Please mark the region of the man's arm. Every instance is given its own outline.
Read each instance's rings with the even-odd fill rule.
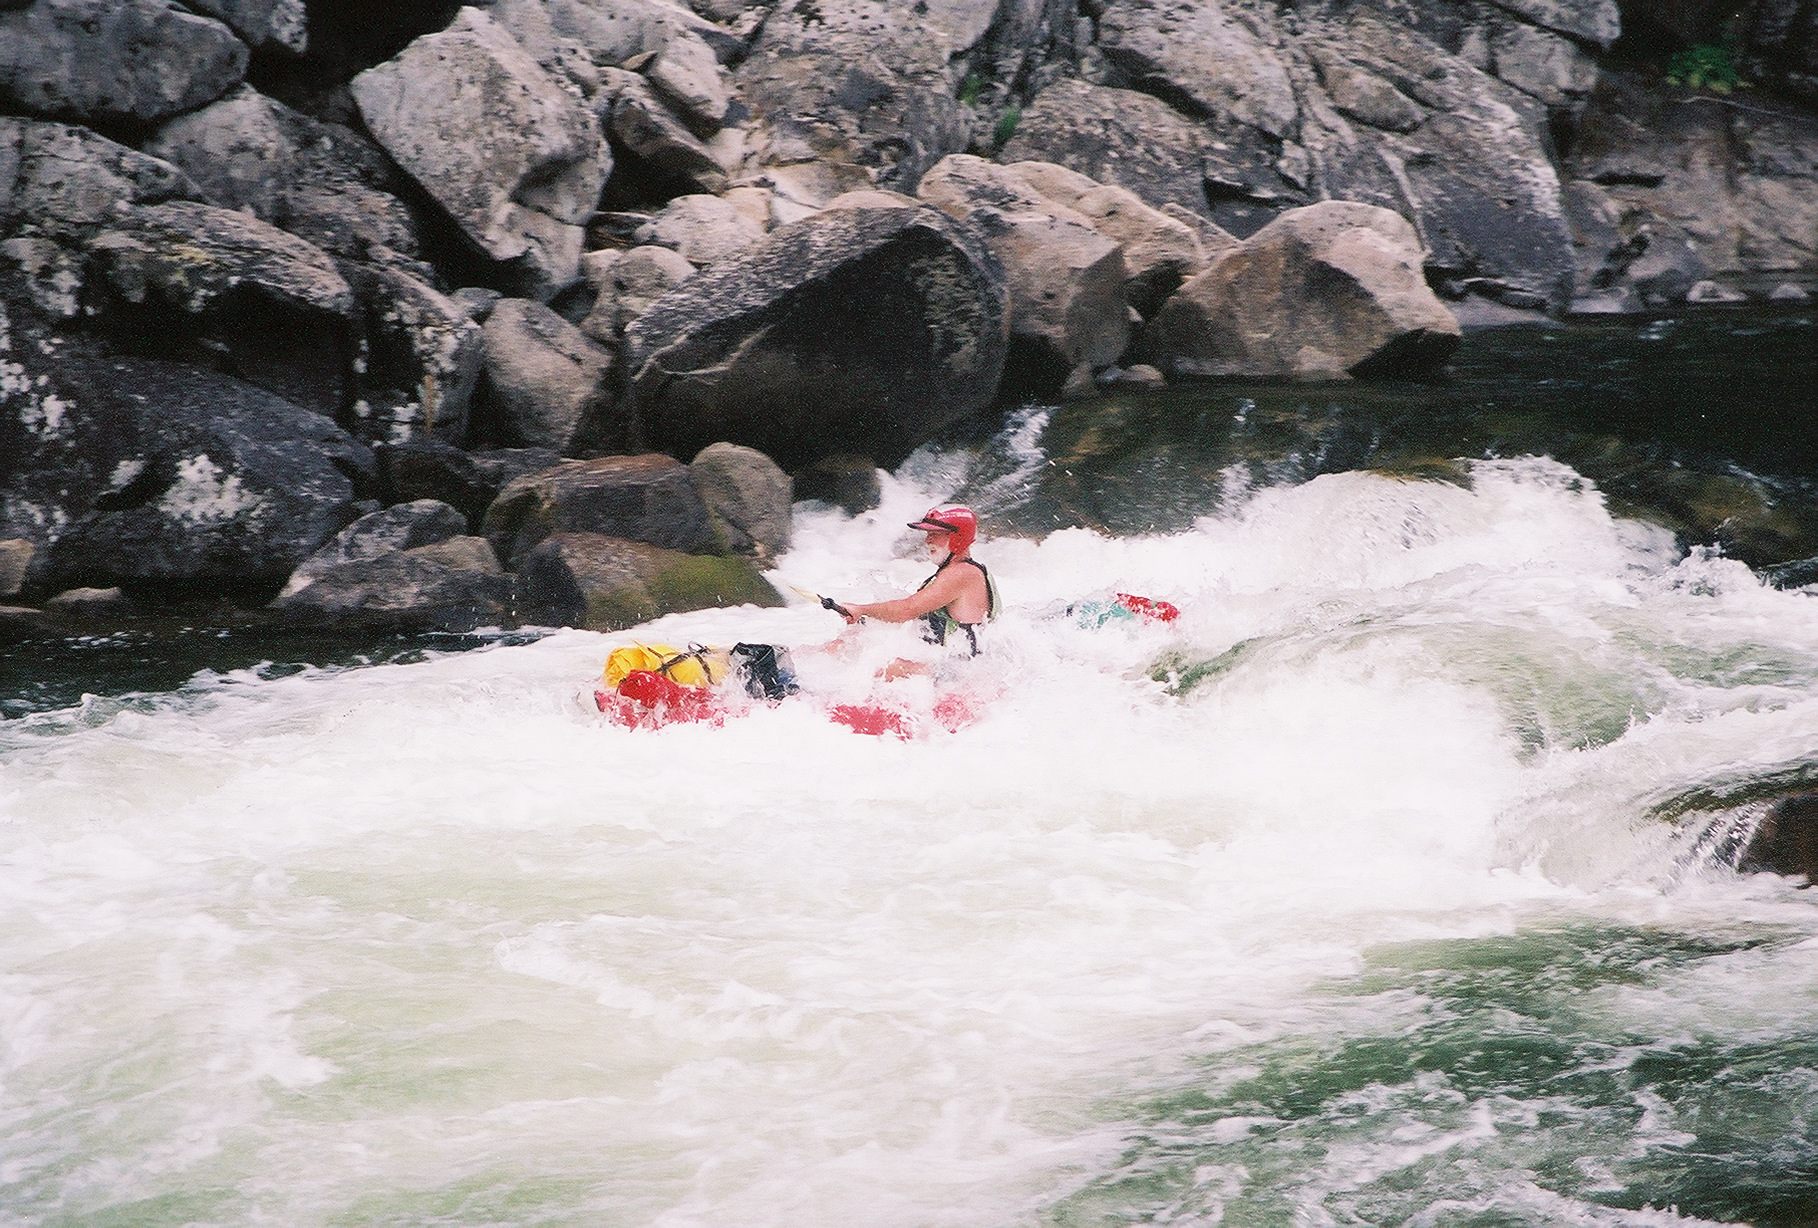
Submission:
[[[961,595],[967,578],[960,568],[950,567],[938,574],[926,587],[904,597],[870,604],[844,603],[849,622],[855,622],[862,617],[872,617],[887,622],[898,623],[911,621],[950,604]]]

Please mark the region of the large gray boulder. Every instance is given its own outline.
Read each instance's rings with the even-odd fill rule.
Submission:
[[[686,465],[660,453],[569,461],[508,482],[486,513],[481,528],[502,561],[511,568],[541,541],[552,534],[574,532],[598,533],[692,554],[724,554],[725,544],[716,532]]]
[[[1618,0],[1491,0],[1498,6],[1525,19],[1537,26],[1564,34],[1607,51],[1621,34],[1621,15]]]
[[[1013,360],[1037,388],[1058,389],[1071,370],[1083,364],[1091,370],[1107,366],[1119,359],[1130,339],[1129,308],[1124,292],[1125,268],[1120,244],[1098,233],[1080,214],[1042,198],[1013,170],[967,155],[952,155],[929,170],[918,190],[922,197],[981,233],[1003,266],[1010,293]]]
[[[722,442],[703,449],[689,465],[690,474],[714,524],[729,549],[738,554],[752,555],[767,564],[788,550],[792,535],[793,482],[775,462],[757,450]]]
[[[374,489],[377,475],[372,453],[325,417],[303,410],[243,381],[209,370],[109,353],[37,316],[0,275],[0,360],[15,376],[0,381],[0,431],[12,442],[0,451],[0,538],[32,542],[31,587],[45,592],[77,585],[155,585],[172,582],[276,585],[355,515],[355,500]]]
[[[376,450],[387,496],[396,503],[427,499],[448,503],[463,513],[471,530],[480,527],[485,511],[506,484],[516,478],[560,464],[561,458],[553,449],[498,449],[471,453],[435,440],[419,439],[380,446]]]
[[[751,604],[763,607],[781,607],[782,599],[758,572],[752,560],[741,556],[706,556],[690,554],[592,532],[562,532],[544,539],[521,561],[519,572],[521,616],[526,624],[581,627],[599,631],[622,630],[673,612]]]
[[[544,299],[575,279],[584,235],[581,226],[595,211],[612,159],[593,113],[549,78],[511,35],[479,10],[466,7],[446,31],[417,39],[394,59],[358,75],[350,86],[366,125],[380,143],[450,216],[484,255],[511,268],[525,292]]]
[[[111,295],[114,312],[142,341],[160,334],[230,356],[238,374],[306,408],[334,416],[350,403],[357,346],[355,296],[328,256],[316,247],[243,213],[194,202],[179,201],[129,210],[89,244],[98,281]]]
[[[417,222],[397,194],[406,188],[402,178],[380,148],[348,127],[316,120],[244,86],[216,102],[166,123],[144,146],[144,150],[179,167],[193,179],[209,204],[244,211],[345,258],[366,259],[375,247],[413,256],[419,248]]]
[[[838,198],[823,212],[774,231],[742,255],[698,273],[669,291],[627,328],[625,340],[634,409],[650,443],[686,456],[722,439],[758,449],[792,472],[834,452],[867,453],[892,466],[935,432],[992,402],[1004,366],[1010,313],[1003,269],[985,243],[947,215],[904,198],[860,196],[849,208]]]
[[[763,238],[765,233],[763,225],[751,219],[732,200],[703,194],[693,194],[672,199],[651,221],[635,230],[634,241],[639,244],[665,247],[676,251],[694,265],[705,266],[724,262],[746,251]]]
[[[596,293],[594,304],[579,326],[587,335],[605,345],[615,345],[627,326],[673,287],[694,274],[695,266],[680,253],[665,247],[644,244],[626,251],[606,251],[591,253],[583,265]]]
[[[510,440],[522,446],[552,449],[565,455],[614,450],[624,439],[613,412],[613,354],[547,307],[530,300],[506,299],[497,305],[482,328],[482,341],[491,406],[498,423]]]
[[[598,103],[605,127],[626,158],[621,174],[635,167],[639,177],[654,184],[660,190],[679,188],[682,194],[715,194],[724,191],[728,181],[726,170],[687,126],[658,97],[649,84],[636,74],[608,69],[605,74],[607,84]]]
[[[249,58],[248,48],[225,24],[191,13],[166,0],[39,0],[25,8],[0,12],[0,106],[32,115],[89,124],[143,126],[198,107],[224,95],[244,78]]]
[[[368,558],[340,563],[316,575],[308,584],[275,600],[271,608],[291,622],[312,627],[459,632],[513,625],[517,586],[514,577],[480,568],[451,565],[418,551],[390,551]]]
[[[341,266],[361,303],[366,344],[356,415],[363,437],[390,442],[427,437],[459,445],[468,435],[472,402],[484,361],[483,333],[462,304],[426,283],[411,270],[395,263],[361,264],[345,263]]]
[[[1423,372],[1443,362],[1461,339],[1459,324],[1422,278],[1420,242],[1409,222],[1391,211],[1361,204],[1328,202],[1290,211],[1222,257],[1168,300],[1144,335],[1142,350],[1170,376],[1234,376],[1312,380]]]
[[[78,246],[115,222],[119,205],[155,205],[170,200],[199,198],[198,184],[172,163],[136,151],[79,126],[0,116],[0,235],[9,235],[24,227],[60,242]]]

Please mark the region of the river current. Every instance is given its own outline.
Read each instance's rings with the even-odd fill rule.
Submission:
[[[1099,1228],[1136,1223],[1474,1228],[1818,1223],[1818,901],[1794,880],[1733,871],[1739,810],[1699,802],[1818,773],[1818,589],[1774,588],[1748,567],[1625,514],[1579,469],[1542,453],[1454,455],[1444,478],[1360,470],[1285,474],[1228,463],[1189,516],[1173,481],[1163,529],[1029,528],[1053,508],[1055,412],[1031,408],[983,447],[929,448],[884,480],[884,505],[861,516],[803,503],[776,583],[863,600],[911,588],[928,571],[903,523],[957,493],[986,513],[979,550],[1009,602],[983,665],[942,681],[875,682],[906,633],[872,625],[832,652],[840,620],[809,603],[678,615],[622,635],[571,631],[299,660],[217,660],[208,668],[81,675],[86,695],[37,690],[0,725],[0,1225],[514,1226]],[[739,705],[723,722],[628,730],[598,714],[590,693],[609,649],[633,641],[790,644],[806,693],[776,705]],[[828,718],[830,703],[887,702],[917,717],[909,738],[863,736]],[[1174,602],[1173,624],[1105,616],[1118,590]],[[970,697],[957,733],[929,715],[943,686]]]

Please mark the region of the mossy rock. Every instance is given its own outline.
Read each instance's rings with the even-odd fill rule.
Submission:
[[[593,533],[560,533],[546,538],[526,557],[520,569],[522,592],[521,612],[525,622],[547,625],[563,625],[605,631],[626,629],[669,613],[743,605],[778,607],[784,603],[748,557],[691,555]]]

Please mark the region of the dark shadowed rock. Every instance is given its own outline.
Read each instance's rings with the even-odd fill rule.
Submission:
[[[703,449],[690,464],[690,474],[716,528],[731,551],[769,561],[787,550],[792,536],[792,480],[769,458],[756,450],[722,442]]]
[[[277,48],[299,55],[307,51],[307,17],[305,0],[189,0],[189,7],[225,22],[254,50]]]
[[[545,539],[519,564],[520,613],[526,624],[584,627],[595,630],[620,630],[673,612],[750,604],[767,607],[782,606],[782,600],[746,557],[693,555],[593,533],[567,531]]]
[[[369,514],[348,525],[296,568],[279,597],[284,598],[312,583],[327,572],[348,563],[368,560],[387,554],[440,542],[466,533],[466,519],[454,506],[434,500],[424,499],[391,506]]]
[[[1215,262],[1209,270],[1185,284],[1163,307],[1143,337],[1142,350],[1166,375],[1333,379],[1351,375],[1406,374],[1431,369],[1450,355],[1461,335],[1457,321],[1421,277],[1419,240],[1409,222],[1388,210],[1358,204],[1327,202],[1287,213]]]
[[[302,625],[344,628],[388,628],[458,632],[512,624],[516,584],[513,576],[469,568],[454,567],[417,554],[394,551],[366,559],[341,563],[322,572],[303,587],[273,602],[274,611]]]
[[[1786,798],[1774,804],[1762,820],[1740,856],[1738,868],[1745,872],[1768,872],[1793,876],[1804,876],[1811,882],[1818,882],[1818,794],[1806,793]]]
[[[898,198],[848,208],[839,206],[772,232],[745,254],[697,274],[668,292],[626,330],[626,349],[636,413],[650,443],[686,456],[722,439],[756,448],[793,470],[834,452],[868,452],[893,465],[939,429],[991,403],[1002,370],[1008,341],[1009,306],[1002,268],[986,246],[945,214]]]
[[[667,194],[716,193],[726,189],[727,172],[693,133],[657,96],[650,86],[635,74],[608,69],[608,97],[595,104],[601,106],[603,123],[621,153],[633,160],[639,176]]]
[[[354,500],[377,483],[372,454],[324,416],[305,411],[247,383],[211,371],[115,355],[34,319],[18,298],[6,296],[1,358],[19,378],[0,382],[0,538],[24,538],[32,543],[31,587],[149,585],[190,580],[277,586],[304,559],[354,517]]]
[[[506,299],[499,303],[482,328],[482,343],[493,411],[507,437],[528,446],[551,448],[565,455],[614,450],[624,438],[613,411],[613,354],[547,307],[530,300]]]
[[[31,115],[93,124],[137,126],[152,124],[220,97],[243,79],[249,59],[248,48],[223,23],[190,13],[166,0],[41,0],[21,10],[0,12],[0,104]]]
[[[415,440],[376,448],[386,490],[393,503],[432,498],[452,505],[463,513],[470,529],[478,529],[486,509],[506,483],[518,477],[552,467],[562,459],[553,449],[507,449],[471,454],[456,447],[431,440]]]
[[[120,331],[166,353],[179,353],[182,342],[229,358],[237,374],[307,408],[333,416],[351,403],[356,337],[356,302],[352,291],[325,252],[246,214],[193,202],[175,202],[131,210],[89,245],[99,280],[111,294],[111,311],[122,320]]]
[[[800,499],[821,501],[841,508],[854,515],[877,508],[882,501],[882,486],[879,468],[868,456],[836,455],[823,458],[795,475],[795,496]]]
[[[457,444],[467,438],[470,406],[484,361],[482,332],[463,305],[436,290],[397,264],[368,265],[348,262],[341,265],[360,302],[366,342],[366,362],[360,376],[361,399],[355,427],[368,437],[387,440],[426,437]]]
[[[694,554],[720,554],[726,548],[715,531],[686,466],[666,455],[651,454],[569,461],[509,482],[485,514],[482,529],[501,560],[511,568],[545,536],[570,532],[598,533]]]

